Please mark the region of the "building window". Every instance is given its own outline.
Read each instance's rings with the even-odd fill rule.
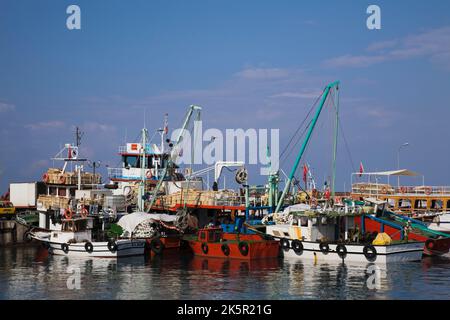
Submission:
[[[408,199],[400,199],[399,202],[399,209],[410,209],[411,207],[411,201]]]
[[[443,201],[441,200],[432,200],[431,207],[431,209],[438,210],[444,209],[443,208]]]
[[[415,209],[427,209],[427,200],[422,199],[419,199],[415,200]]]

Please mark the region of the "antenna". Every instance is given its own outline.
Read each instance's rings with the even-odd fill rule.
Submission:
[[[81,140],[84,135],[84,131],[83,133],[79,128],[80,127],[76,127],[76,145],[78,148],[81,144]]]

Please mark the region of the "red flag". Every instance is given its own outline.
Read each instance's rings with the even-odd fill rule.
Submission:
[[[306,184],[307,179],[307,175],[309,170],[307,165],[305,164],[304,163],[303,170],[303,180]]]
[[[166,112],[165,116],[164,127],[164,132],[167,136],[169,130],[168,125],[168,115]]]
[[[359,171],[360,174],[359,175],[360,178],[364,172],[364,168],[362,162],[360,162],[360,166]]]

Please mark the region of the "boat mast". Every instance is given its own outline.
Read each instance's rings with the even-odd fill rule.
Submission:
[[[327,85],[323,92],[320,104],[313,119],[311,123],[305,139],[303,143],[287,181],[286,182],[285,187],[276,207],[275,213],[278,213],[283,203],[287,193],[289,190],[296,171],[306,148],[311,137],[313,131],[330,91],[334,87],[338,87],[340,81],[336,81]]]
[[[138,203],[138,207],[139,211],[144,211],[144,204],[145,186],[146,180],[145,182],[146,177],[145,173],[146,163],[146,145],[147,129],[143,127],[142,131],[141,152],[142,150],[141,169],[141,179],[139,188]]]
[[[331,194],[331,198],[334,199],[335,195],[335,187],[336,169],[337,147],[338,140],[339,118],[339,89],[337,85],[333,98],[333,103],[336,109],[334,137],[333,154],[332,171]]]
[[[200,114],[202,109],[201,106],[191,105],[185,117],[182,128],[181,128],[173,146],[167,163],[160,178],[159,177],[158,183],[154,189],[147,211],[149,212],[154,203],[156,199],[157,194],[167,174],[168,169],[172,163],[175,163],[179,151],[177,150],[180,143],[182,139],[184,133],[191,119],[193,112],[197,111],[198,115],[198,119],[200,118]]]

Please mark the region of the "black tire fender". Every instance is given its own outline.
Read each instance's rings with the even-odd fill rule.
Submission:
[[[242,256],[247,256],[249,252],[249,247],[247,242],[241,241],[238,245],[239,250]]]
[[[295,253],[299,254],[303,252],[303,245],[301,241],[297,239],[296,239],[294,240],[293,240],[291,244],[292,248],[293,249]]]
[[[372,245],[365,245],[363,249],[364,256],[365,256],[367,260],[371,261],[375,260],[377,255],[377,251],[375,247]]]

